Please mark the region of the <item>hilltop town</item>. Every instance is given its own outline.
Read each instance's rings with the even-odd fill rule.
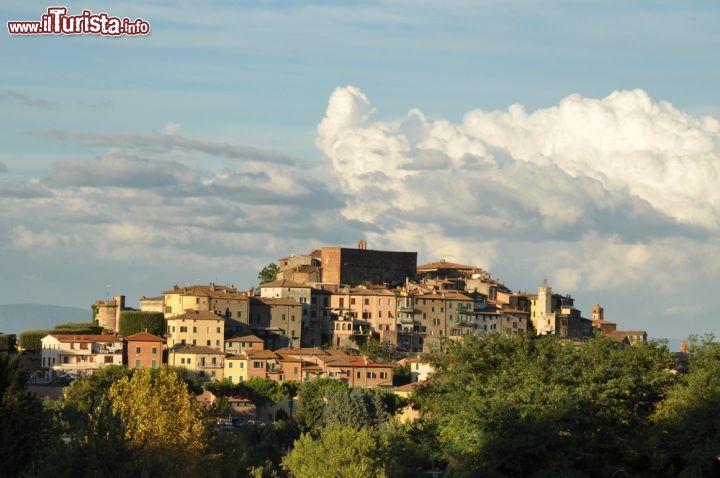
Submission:
[[[356,248],[324,247],[310,252],[283,257],[262,271],[260,287],[240,290],[231,285],[173,285],[158,296],[143,296],[139,301],[140,310],[128,309],[124,295],[93,303],[93,324],[60,326],[52,331],[40,332],[40,339],[31,331],[21,334],[20,345],[24,350],[39,346],[41,369],[34,374],[37,379],[49,381],[58,376],[86,376],[107,365],[125,365],[130,368],[170,366],[182,368],[203,382],[224,380],[235,384],[259,377],[280,382],[306,382],[322,377],[337,378],[353,387],[393,389],[393,371],[400,360],[422,363],[420,356],[442,346],[444,340],[457,340],[466,335],[485,336],[490,333],[552,335],[578,343],[602,332],[623,346],[647,341],[647,332],[618,330],[616,324],[605,319],[602,306],[593,306],[590,319],[583,316],[571,296],[554,293],[550,285],[543,281],[536,293],[515,292],[480,267],[444,261],[417,265],[417,253],[370,250],[362,240]],[[370,343],[385,350],[382,361],[361,354]]]

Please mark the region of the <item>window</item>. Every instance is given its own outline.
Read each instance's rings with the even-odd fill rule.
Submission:
[[[63,363],[66,364],[69,362],[68,357],[69,356],[63,356]]]
[[[166,306],[165,309],[165,313],[172,313],[172,307],[170,306]]]
[[[364,305],[369,305],[369,298],[365,298],[364,301]]]
[[[187,331],[187,327],[185,326],[180,326],[180,333],[186,333]]]
[[[263,368],[263,362],[261,361],[254,361],[253,364],[253,368],[257,369],[259,368]]]
[[[138,355],[141,353],[141,348],[140,346],[136,346],[135,349],[135,354]]]
[[[191,364],[191,358],[188,357],[186,362],[188,363],[186,364]]]
[[[379,311],[378,312],[378,318],[382,318],[382,310],[381,310]]]
[[[239,320],[242,316],[242,313],[239,309],[237,312],[237,317]]]
[[[286,320],[286,316],[287,315],[283,314],[282,313],[281,318],[283,321]]]
[[[211,377],[215,378],[214,377],[216,376],[216,372],[215,371],[211,371]]]
[[[199,304],[200,300],[199,298],[196,298],[196,304]]]
[[[291,321],[295,321],[295,315],[291,315]]]
[[[212,357],[211,359],[211,363],[212,365],[216,365],[217,363],[217,359],[216,357]]]
[[[220,339],[216,340],[216,346],[219,347],[220,345],[220,340],[218,340]]]
[[[192,345],[197,345],[196,340],[197,339],[192,339]]]
[[[216,333],[219,333],[217,334],[221,333],[221,328],[219,327],[216,328]]]
[[[197,327],[194,326],[192,329],[193,334],[194,333],[197,333]]]
[[[113,356],[109,355],[108,355],[104,357],[104,363],[113,363]]]
[[[359,380],[361,377],[361,372],[359,371],[357,371],[356,376]]]
[[[387,373],[385,372],[380,372],[379,377],[380,375],[380,379],[383,379],[387,378]]]
[[[181,364],[185,364],[185,358],[181,358],[180,361]]]
[[[151,352],[154,355],[158,354],[157,353],[157,347],[152,347]]]
[[[206,340],[206,344],[207,346],[211,346],[211,340],[207,339],[209,340]]]
[[[153,368],[157,368],[157,362],[156,360],[152,360],[151,367]]]
[[[140,367],[140,360],[138,359],[139,360],[135,360],[135,367],[138,368]]]
[[[228,368],[233,368],[233,363],[232,361],[228,361]]]

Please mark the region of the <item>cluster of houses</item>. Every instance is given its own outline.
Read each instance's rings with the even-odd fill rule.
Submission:
[[[583,318],[570,296],[555,294],[545,281],[536,293],[514,292],[481,268],[442,260],[417,266],[417,253],[369,250],[361,240],[357,248],[324,247],[307,254],[281,258],[276,279],[249,290],[215,284],[172,287],[159,296],[140,298],[140,311],[163,313],[165,334],[158,336],[143,332],[125,337],[118,336],[120,316],[125,308],[124,296],[95,302],[96,320],[109,334],[99,335],[51,334],[42,339],[42,367],[51,373],[87,374],[107,364],[124,364],[130,367],[157,367],[163,364],[184,368],[204,380],[229,380],[236,384],[257,376],[278,381],[308,381],[318,377],[336,377],[355,387],[392,387],[392,363],[378,363],[363,356],[349,355],[343,351],[360,345],[373,338],[410,357],[428,351],[445,339],[456,340],[468,334],[483,335],[491,333],[533,333],[555,335],[572,340],[583,340],[599,330],[627,345],[647,340],[645,331],[618,331],[615,323],[606,320],[601,306],[594,306],[591,319]]]

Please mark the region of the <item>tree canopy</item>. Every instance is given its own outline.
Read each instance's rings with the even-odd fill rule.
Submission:
[[[259,272],[258,277],[260,284],[271,282],[276,280],[279,269],[278,265],[274,263],[271,263],[266,266]]]

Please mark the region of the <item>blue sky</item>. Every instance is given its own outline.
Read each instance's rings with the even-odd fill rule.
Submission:
[[[478,128],[471,131],[465,116],[470,110],[505,111],[513,104],[523,104],[528,113],[557,106],[564,98],[603,99],[615,91],[642,90],[653,103],[669,102],[677,112],[651,125],[686,125],[685,114],[699,121],[693,126],[711,145],[701,150],[669,144],[659,154],[662,170],[681,176],[701,160],[709,170],[696,175],[712,179],[718,160],[718,133],[700,119],[707,115],[720,119],[720,5],[716,2],[544,1],[232,2],[66,2],[71,14],[87,8],[120,16],[143,17],[152,24],[151,36],[130,38],[0,36],[0,122],[0,195],[5,188],[5,206],[0,208],[1,303],[40,302],[83,306],[105,294],[106,284],[134,299],[178,283],[217,279],[244,287],[253,284],[258,266],[289,252],[303,252],[315,244],[353,243],[362,235],[375,239],[375,245],[418,249],[425,260],[448,254],[461,261],[481,260],[513,288],[531,289],[546,275],[580,298],[584,310],[599,300],[627,327],[645,328],[659,335],[682,337],[689,332],[720,331],[708,303],[718,282],[715,267],[697,275],[697,256],[662,265],[653,262],[668,250],[713,251],[717,214],[715,198],[687,196],[687,216],[670,206],[645,181],[623,182],[602,167],[589,176],[607,190],[599,201],[615,201],[626,190],[633,208],[651,208],[652,214],[598,216],[595,202],[560,231],[544,210],[519,202],[516,209],[494,203],[492,212],[542,223],[543,232],[534,236],[516,224],[510,237],[494,228],[464,224],[477,238],[444,248],[443,239],[456,239],[453,225],[433,218],[431,239],[414,239],[407,231],[419,231],[428,210],[409,211],[392,224],[366,210],[380,211],[383,207],[362,199],[375,194],[353,175],[360,169],[374,173],[362,157],[336,157],[333,149],[315,144],[325,138],[316,131],[327,109],[336,88],[353,85],[351,116],[369,103],[373,120],[352,123],[365,139],[390,155],[390,143],[402,135],[393,129],[415,107],[430,121],[446,120],[490,148],[495,161],[501,151],[525,165],[524,152]],[[580,263],[570,266],[557,250],[567,250],[577,263],[590,245],[630,257],[618,273],[627,280],[592,282]],[[429,187],[419,174],[408,180],[400,167],[397,178],[383,178],[387,204]],[[3,21],[38,18],[50,4],[33,1],[5,1],[0,9]],[[235,148],[248,146],[293,160],[293,167],[264,166],[263,159],[243,157]],[[669,286],[661,290],[648,279],[672,268],[682,295]],[[602,105],[622,116],[628,102],[641,108],[644,100],[638,95]],[[547,159],[575,179],[581,174],[562,153]],[[562,204],[554,189],[533,201]],[[531,237],[538,239],[534,259],[523,258]],[[499,189],[490,186],[475,195],[473,205]],[[617,224],[639,224],[632,238]],[[444,197],[432,210],[456,209]],[[211,184],[201,193],[187,193],[192,184]],[[129,174],[122,166],[146,168],[144,174]],[[450,172],[434,178],[452,182],[459,178]],[[544,116],[524,126],[530,130],[542,121],[555,121]],[[468,216],[487,217],[481,208],[468,210]],[[677,172],[676,156],[690,160]],[[519,178],[528,171],[501,171]],[[325,139],[340,144],[336,131]],[[663,306],[646,304],[664,296]]]

